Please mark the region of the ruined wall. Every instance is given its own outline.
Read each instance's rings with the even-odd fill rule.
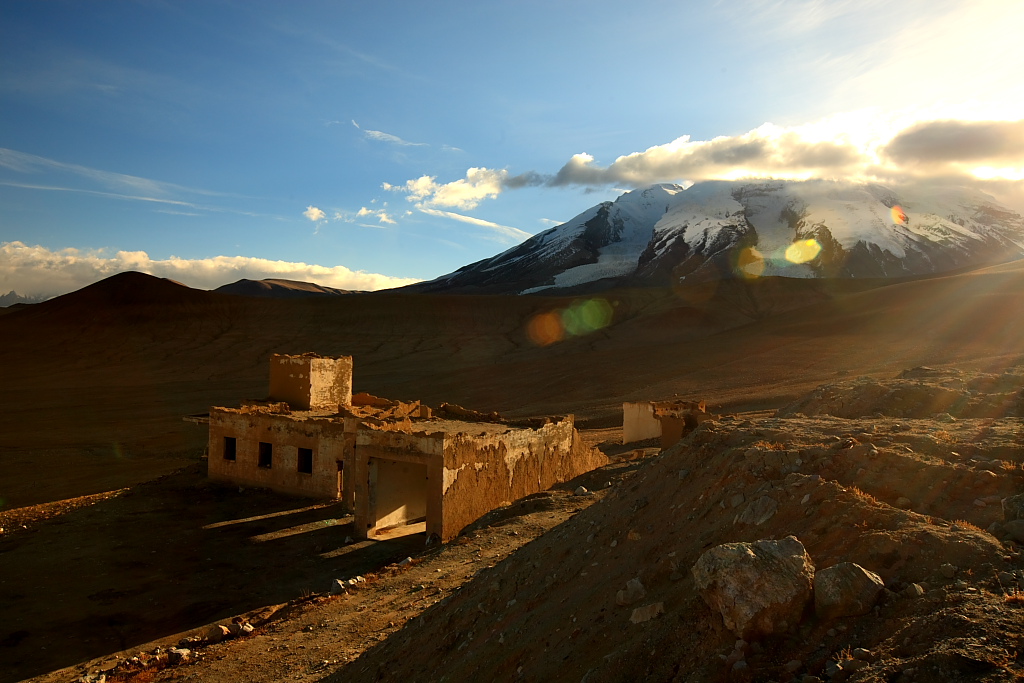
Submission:
[[[626,444],[653,438],[661,437],[662,432],[662,426],[655,414],[655,405],[650,402],[625,402],[623,406],[623,432],[622,443]]]
[[[325,498],[339,498],[338,462],[350,457],[347,453],[343,421],[326,418],[297,419],[292,416],[213,407],[210,414],[208,476],[213,480],[248,486],[263,487],[286,493]],[[299,472],[299,448],[312,449],[312,473]],[[259,442],[272,444],[271,467],[259,467]],[[225,437],[235,437],[235,460],[225,460]]]
[[[320,410],[337,411],[339,406],[349,406],[352,396],[352,358],[348,356],[333,358],[319,357],[313,354],[297,355],[275,355],[270,358],[270,396],[272,400],[285,401],[295,410]]]
[[[441,536],[443,471],[441,466],[444,441],[444,433],[411,432],[409,423],[379,425],[363,424],[355,432],[355,451],[352,474],[355,502],[355,533],[362,538],[371,537],[377,529],[426,517],[427,534]]]
[[[548,424],[536,430],[515,429],[500,434],[477,436],[465,434],[451,434],[446,438],[443,459],[442,525],[438,535],[445,541],[455,537],[464,527],[494,508],[549,487],[606,464],[608,459],[598,451],[584,445],[573,427],[573,418],[569,416],[561,421]]]

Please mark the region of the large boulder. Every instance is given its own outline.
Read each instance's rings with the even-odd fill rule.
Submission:
[[[844,562],[816,572],[813,580],[815,609],[816,615],[822,619],[828,619],[866,614],[871,610],[884,589],[884,583],[878,575],[854,563]]]
[[[1001,504],[1003,513],[1004,521],[1008,522],[1017,520],[1024,519],[1024,494],[1019,494],[1002,499]]]
[[[798,626],[812,594],[814,566],[802,543],[792,535],[780,540],[762,540],[752,543],[730,543],[711,548],[700,557],[691,570],[701,596],[710,607],[721,614],[727,628],[744,640],[785,632]]]

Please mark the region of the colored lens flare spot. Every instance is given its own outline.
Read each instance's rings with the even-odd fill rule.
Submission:
[[[891,213],[891,217],[894,224],[905,225],[908,223],[909,219],[907,215],[899,205],[895,205],[890,209]]]
[[[611,322],[613,314],[613,307],[607,300],[599,298],[584,300],[576,300],[568,308],[536,314],[527,324],[527,334],[534,343],[540,346],[546,346],[563,340],[568,336],[583,336],[608,326]]]
[[[736,269],[737,273],[743,277],[750,279],[754,279],[761,276],[765,267],[765,262],[763,257],[757,249],[751,247],[742,249],[739,253],[737,258]]]
[[[785,258],[792,263],[797,264],[801,264],[806,263],[816,258],[821,251],[821,245],[814,239],[807,239],[794,242],[785,250]]]

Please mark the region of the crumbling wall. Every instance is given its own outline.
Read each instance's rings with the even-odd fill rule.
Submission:
[[[653,402],[625,402],[623,406],[623,432],[622,443],[626,444],[661,436],[661,424],[655,416]]]
[[[287,402],[294,410],[322,410],[337,411],[339,406],[351,405],[352,395],[352,358],[348,356],[336,357],[321,357],[315,354],[291,355],[274,354],[270,360],[270,399]]]
[[[597,450],[585,446],[573,427],[573,418],[569,416],[561,421],[550,423],[536,430],[512,429],[503,433],[486,435],[449,434],[445,442],[443,464],[444,482],[442,500],[443,517],[439,536],[444,542],[453,538],[466,526],[488,511],[527,495],[543,490],[607,463],[607,458]]]
[[[233,409],[212,408],[210,416],[208,475],[212,480],[257,487],[263,487],[286,493],[325,498],[339,498],[338,462],[346,459],[344,422],[327,418],[298,419],[291,415]],[[312,473],[299,472],[299,448],[311,449],[312,453]],[[272,450],[270,467],[259,467],[259,442],[270,444]],[[225,459],[225,437],[235,438],[235,459]]]

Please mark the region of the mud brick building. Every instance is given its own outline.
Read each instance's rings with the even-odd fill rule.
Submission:
[[[481,515],[498,506],[572,478],[608,462],[601,453],[584,445],[575,429],[572,415],[513,422],[445,405],[437,415],[419,402],[400,402],[352,392],[352,357],[273,355],[270,360],[270,394],[266,400],[243,402],[239,408],[213,407],[209,419],[209,475],[210,479],[318,498],[339,498],[354,513],[356,534],[367,537],[384,528],[425,521],[427,534],[447,541]]]

